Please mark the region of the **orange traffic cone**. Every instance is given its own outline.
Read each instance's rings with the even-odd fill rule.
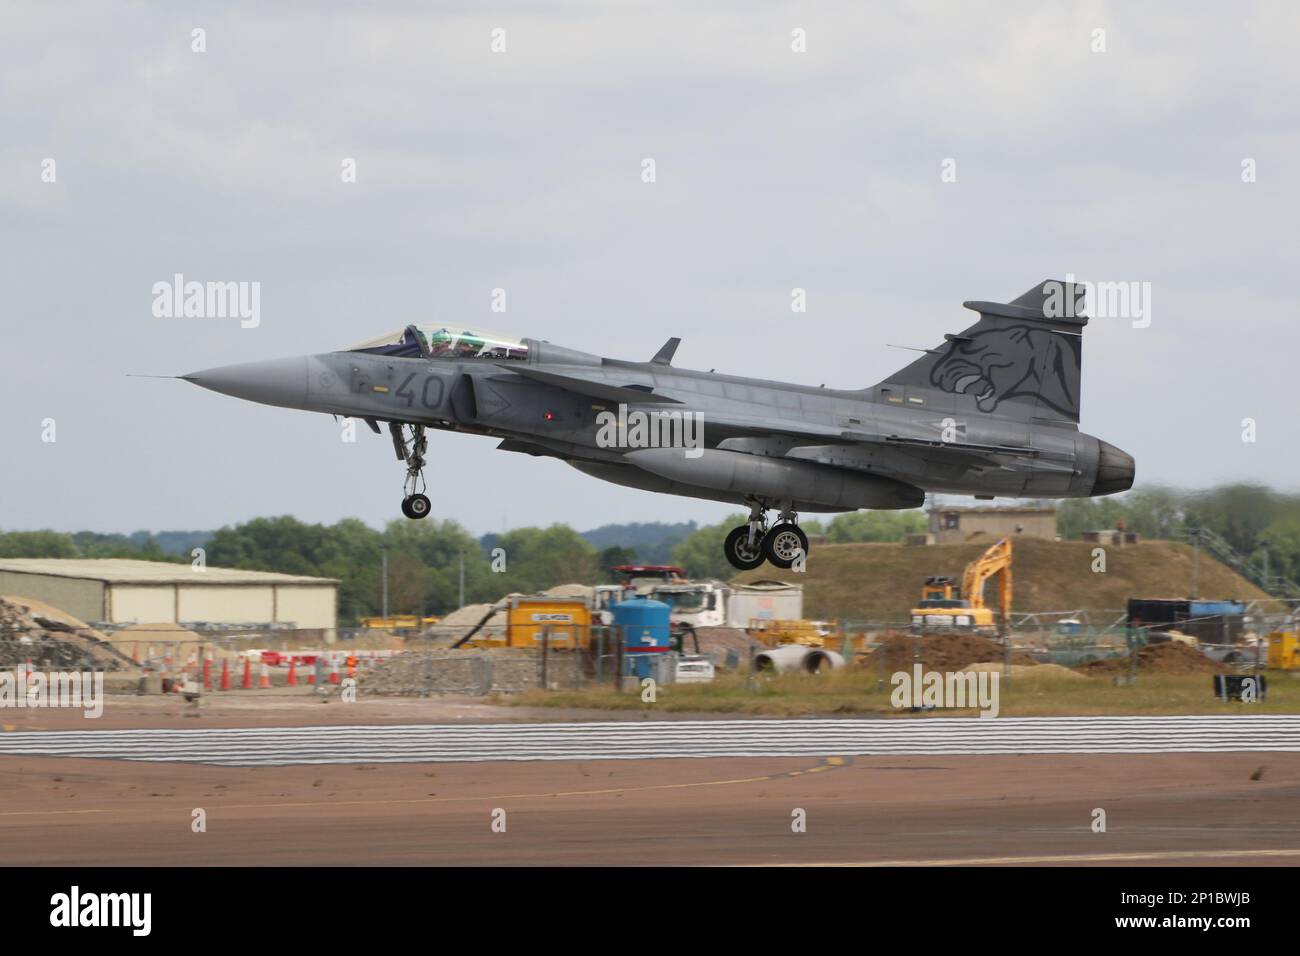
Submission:
[[[329,678],[329,683],[337,685],[341,683],[340,670],[337,654],[331,656],[331,670]]]
[[[354,654],[350,653],[346,659],[348,677],[355,677],[357,665],[357,660]]]
[[[25,661],[25,679],[30,681],[32,674],[32,663],[29,657]]]
[[[251,658],[245,656],[244,663],[244,668],[241,686],[244,689],[252,689],[251,666]]]
[[[220,690],[227,691],[231,689],[231,684],[228,664],[228,660],[223,659],[222,666],[222,672],[220,682]]]
[[[265,661],[262,661],[259,683],[259,689],[267,689],[271,688],[271,684],[268,667]]]
[[[287,686],[297,686],[296,667],[296,663],[295,658],[291,657],[290,660],[287,682]]]

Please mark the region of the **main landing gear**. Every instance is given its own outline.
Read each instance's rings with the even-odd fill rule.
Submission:
[[[398,459],[406,462],[407,472],[404,484],[404,496],[401,506],[402,513],[408,518],[419,519],[426,517],[431,512],[431,501],[423,492],[425,488],[423,472],[426,461],[424,456],[427,449],[427,442],[424,425],[405,425],[395,422],[389,422],[389,429]],[[410,429],[410,439],[406,438],[406,429]]]
[[[767,525],[766,508],[762,502],[751,502],[751,512],[747,523],[731,530],[724,541],[723,554],[731,565],[741,570],[748,570],[759,567],[765,560],[778,568],[789,569],[807,558],[809,547],[808,538],[797,524],[798,516],[792,509],[780,511],[778,523],[769,529]]]

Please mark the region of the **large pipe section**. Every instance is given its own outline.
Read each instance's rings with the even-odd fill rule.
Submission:
[[[823,648],[810,647],[802,645],[782,645],[759,652],[754,658],[754,667],[760,671],[773,671],[778,673],[799,672],[814,674],[843,666],[844,660],[840,654]]]

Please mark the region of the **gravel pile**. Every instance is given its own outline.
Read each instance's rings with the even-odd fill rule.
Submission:
[[[496,693],[509,694],[539,687],[541,676],[539,651],[531,648],[477,648],[464,650],[444,650],[410,651],[382,660],[358,675],[358,693],[382,696],[421,696],[454,695],[483,696]],[[578,681],[577,654],[556,651],[548,656],[547,683],[567,687]]]
[[[9,599],[0,598],[0,668],[8,669],[24,666],[28,660],[36,670],[119,670],[133,668],[132,661],[100,638],[87,626],[66,617],[62,620],[36,613],[29,607]]]

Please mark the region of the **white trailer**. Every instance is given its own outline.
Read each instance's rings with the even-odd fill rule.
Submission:
[[[754,621],[785,620],[798,620],[803,618],[803,591],[801,585],[772,581],[763,581],[750,584],[732,585],[727,603],[726,626],[745,629]]]

